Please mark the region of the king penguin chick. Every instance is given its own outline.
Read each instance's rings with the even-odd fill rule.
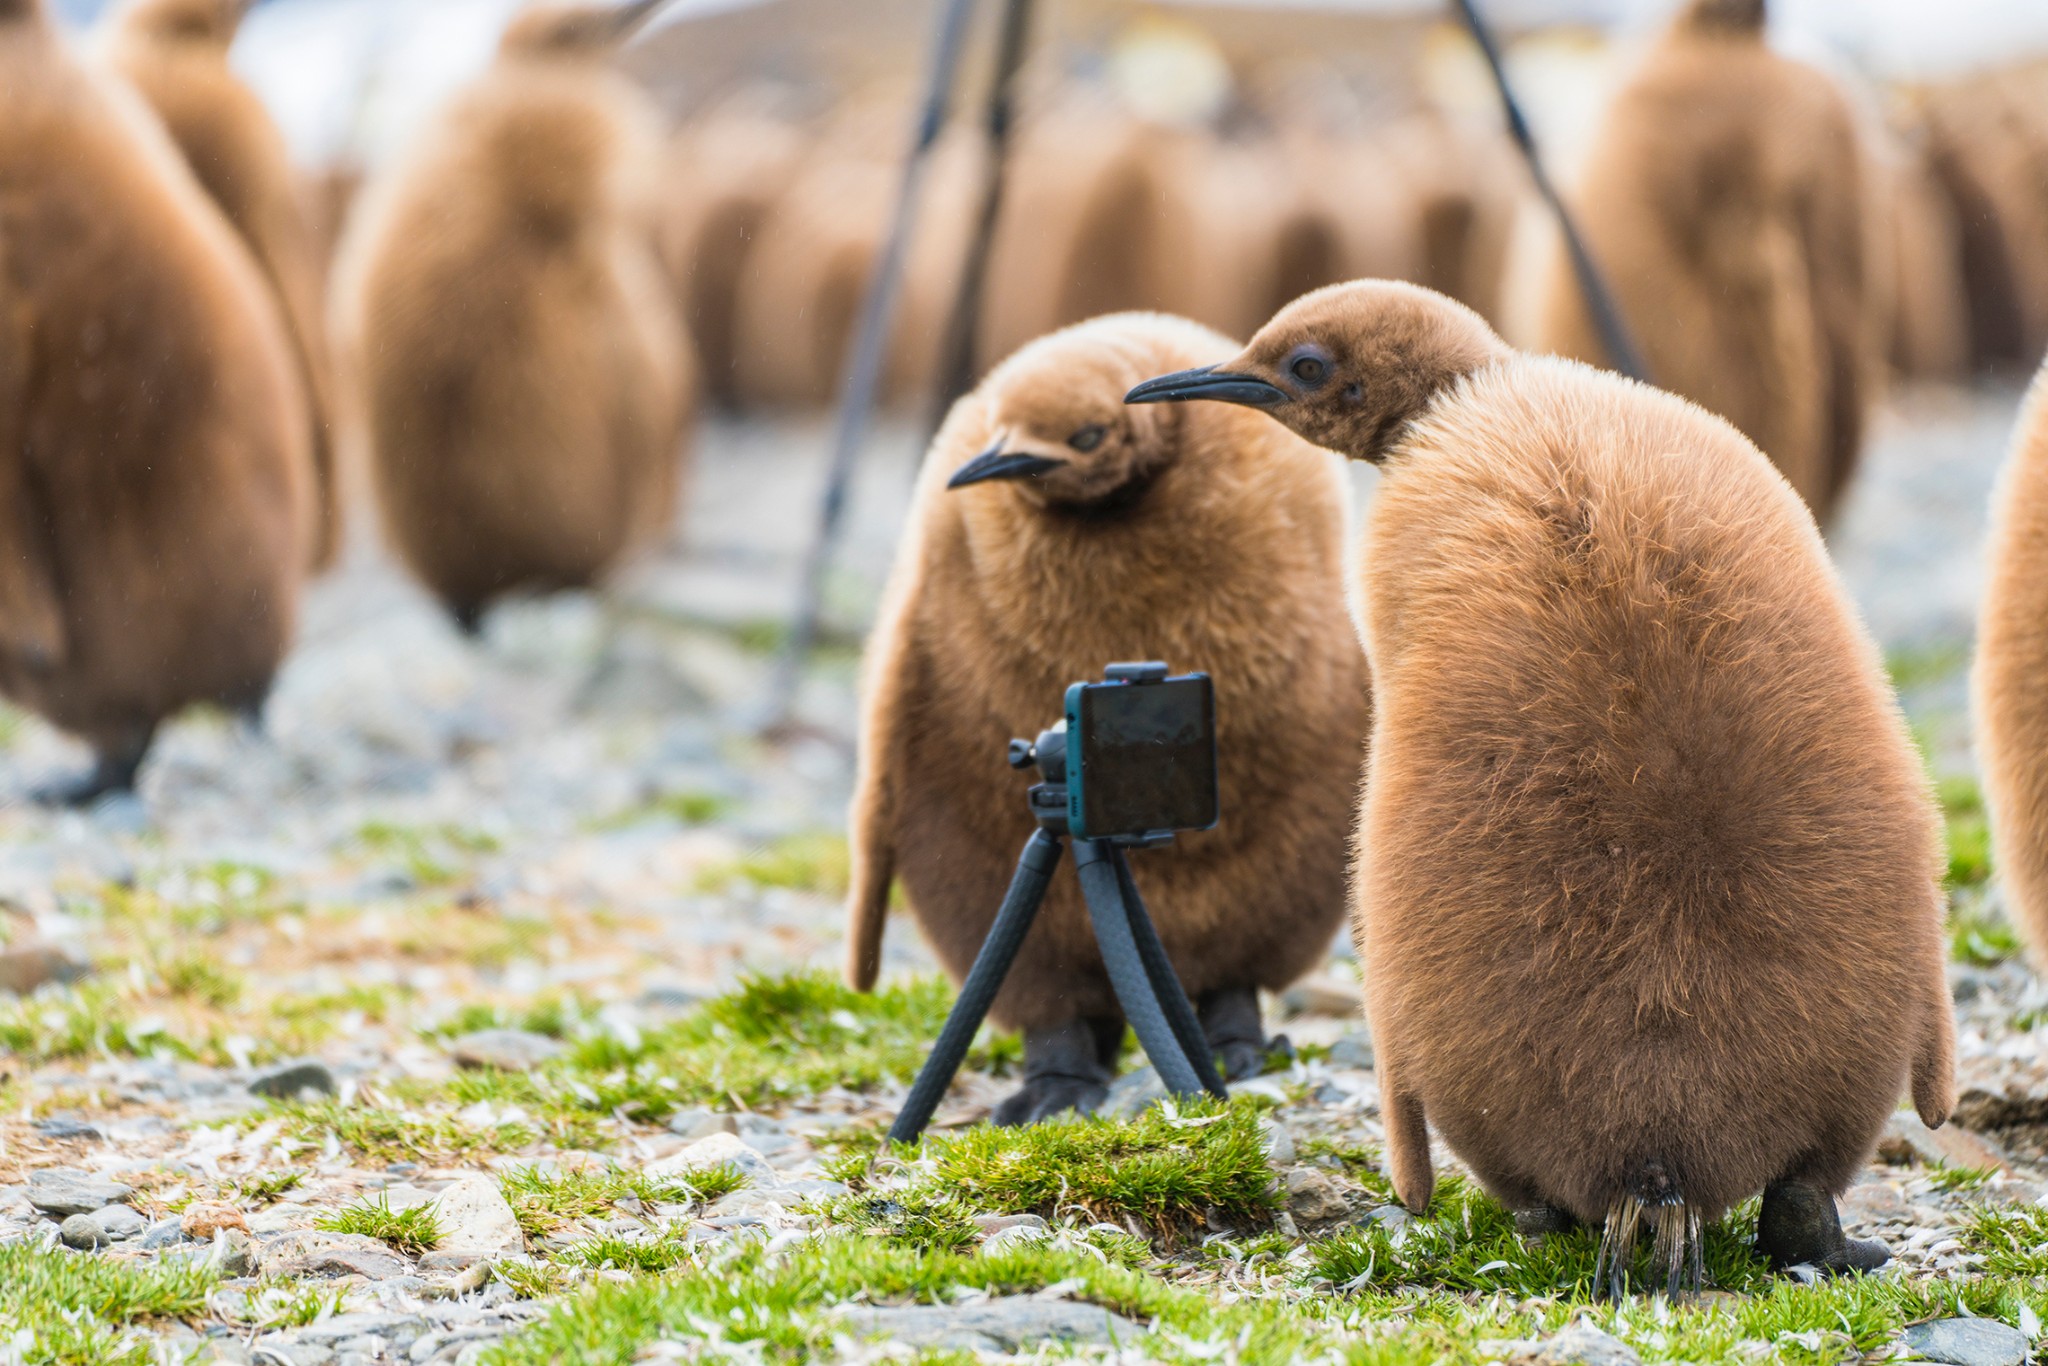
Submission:
[[[330,565],[340,547],[342,510],[331,428],[331,383],[321,311],[320,266],[304,191],[292,167],[282,135],[258,97],[228,65],[228,51],[250,0],[132,0],[109,18],[105,51],[110,63],[156,111],[196,177],[252,251],[285,315],[311,420],[311,446],[319,502],[311,568]]]
[[[1974,673],[1976,749],[1982,761],[1997,866],[2008,906],[2037,963],[2048,963],[2048,758],[2048,580],[2048,375],[2047,365],[2037,375],[2022,409],[2012,449],[1995,493],[1987,585],[1981,608]]]
[[[543,5],[522,10],[506,31],[493,67],[453,102],[389,179],[368,191],[338,265],[338,334],[366,427],[374,479],[387,528],[400,554],[467,631],[475,629],[487,604],[512,590],[584,587],[670,524],[677,498],[682,438],[694,387],[694,360],[654,248],[654,181],[661,165],[657,115],[649,99],[604,61],[658,1],[638,0],[617,8]]]
[[[131,785],[159,722],[189,704],[206,701],[245,711],[260,705],[291,637],[313,514],[308,422],[284,323],[250,257],[134,92],[74,60],[39,0],[0,0],[0,358],[0,691],[89,742],[97,758],[90,775],[44,796],[79,802]]]
[[[1764,39],[1765,0],[1691,0],[1608,107],[1573,200],[1588,246],[1601,267],[1652,380],[1726,418],[1770,455],[1825,526],[1855,468],[1872,389],[1881,376],[1882,322],[1870,299],[1864,156],[1855,113],[1828,76],[1771,52]],[[1561,242],[1546,257],[1533,349],[1610,365]]]
[[[1781,1265],[1870,1266],[1884,1260],[1882,1245],[1846,1243],[1832,1201],[1866,1161],[1903,1088],[1930,1127],[1944,1122],[1953,1102],[1953,1030],[1945,968],[1939,829],[1927,782],[1873,645],[1831,568],[1813,521],[1782,477],[1735,429],[1684,400],[1574,362],[1513,352],[1474,313],[1417,286],[1361,281],[1308,294],[1275,316],[1234,361],[1141,384],[1131,402],[1210,398],[1258,407],[1313,442],[1384,471],[1362,546],[1361,632],[1374,672],[1375,716],[1357,847],[1355,920],[1394,1186],[1409,1209],[1425,1208],[1434,1185],[1425,1118],[1499,1199],[1541,1227],[1572,1219],[1605,1226],[1618,1289],[1636,1230],[1650,1229],[1669,1284],[1698,1269],[1698,1227],[1762,1188],[1758,1247]]]
[[[1350,627],[1341,576],[1348,499],[1337,469],[1302,441],[1236,410],[1125,410],[1121,394],[1146,373],[1228,355],[1234,343],[1182,318],[1122,313],[1085,322],[1027,344],[954,405],[924,464],[911,519],[866,660],[862,755],[853,806],[848,980],[860,990],[873,986],[893,878],[948,972],[961,980],[986,936],[1034,820],[1003,756],[1009,737],[1034,734],[1059,711],[1065,687],[1120,659],[1157,659],[1214,676],[1223,819],[1219,826],[1133,860],[1136,878],[1227,1075],[1255,1073],[1266,1050],[1255,992],[1286,985],[1323,958],[1342,917],[1352,799],[1370,710],[1364,660]],[[1026,1083],[997,1109],[997,1123],[1021,1123],[1102,1100],[1125,1028],[1075,881],[1056,877],[992,1012],[999,1024],[1025,1031]]]

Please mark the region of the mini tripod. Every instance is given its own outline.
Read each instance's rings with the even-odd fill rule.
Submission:
[[[1165,1086],[1176,1095],[1227,1095],[1194,1010],[1159,939],[1125,859],[1125,847],[1154,847],[1172,841],[1171,830],[1136,836],[1074,840],[1076,870],[1114,993]],[[1027,790],[1028,805],[1039,827],[1025,845],[1003,902],[936,1042],[888,1135],[893,1142],[914,1142],[920,1137],[956,1072],[1033,923],[1068,836],[1067,731],[1058,727],[1041,732],[1036,742],[1010,741],[1008,763],[1020,770],[1036,766],[1044,779]]]

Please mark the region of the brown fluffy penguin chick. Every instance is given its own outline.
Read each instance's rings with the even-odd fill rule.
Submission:
[[[0,691],[92,744],[97,766],[83,782],[45,795],[77,801],[131,785],[158,722],[195,701],[258,708],[291,637],[313,511],[308,426],[283,320],[249,256],[134,93],[73,60],[38,0],[0,0],[0,299],[0,670]]]
[[[1944,969],[1940,842],[1927,782],[1875,650],[1830,565],[1811,517],[1764,457],[1729,425],[1679,398],[1573,362],[1514,353],[1472,312],[1417,286],[1364,281],[1311,293],[1278,314],[1235,361],[1139,386],[1132,401],[1214,398],[1256,405],[1307,439],[1384,470],[1362,548],[1361,634],[1374,672],[1375,717],[1358,841],[1355,918],[1395,1190],[1411,1209],[1427,1205],[1434,1185],[1425,1118],[1504,1204],[1554,1225],[1559,1214],[1606,1227],[1619,1281],[1635,1231],[1652,1230],[1668,1276],[1696,1263],[1698,1226],[1762,1188],[1759,1246],[1782,1264],[1872,1265],[1884,1249],[1845,1244],[1831,1200],[1861,1168],[1904,1088],[1930,1126],[1952,1107],[1952,1022]]]
[[[1610,104],[1573,197],[1579,223],[1655,382],[1730,420],[1773,459],[1825,525],[1859,457],[1869,388],[1881,373],[1881,322],[1867,300],[1864,162],[1855,114],[1828,76],[1772,53],[1764,41],[1764,0],[1692,0]],[[1561,244],[1547,254],[1540,323],[1531,348],[1609,365]]]
[[[112,66],[134,86],[157,113],[195,175],[250,248],[281,305],[288,324],[311,419],[311,445],[320,511],[311,552],[315,570],[329,565],[340,548],[342,511],[331,429],[331,383],[321,309],[321,267],[303,188],[291,165],[283,137],[258,97],[228,66],[228,50],[250,0],[132,0],[109,19],[105,52]]]
[[[2048,962],[2048,759],[2048,587],[2048,374],[2046,366],[2037,375],[2020,414],[2013,445],[1994,499],[1989,578],[1981,608],[1974,673],[1976,749],[1982,763],[1998,869],[2008,906],[2037,963]]]
[[[1173,961],[1230,1073],[1254,1071],[1265,1050],[1255,990],[1282,987],[1321,960],[1342,918],[1350,818],[1369,713],[1364,661],[1347,616],[1341,569],[1348,499],[1337,469],[1313,449],[1248,412],[1123,408],[1122,393],[1147,373],[1229,355],[1235,344],[1184,319],[1127,313],[1089,321],[1028,344],[955,405],[931,448],[866,667],[861,766],[853,804],[848,980],[863,990],[874,982],[892,877],[948,972],[960,980],[982,944],[1034,821],[1003,753],[1010,737],[1033,735],[1058,714],[1065,687],[1120,659],[1157,659],[1214,676],[1223,822],[1133,860],[1135,875]],[[997,1110],[998,1123],[1020,1123],[1102,1099],[1124,1028],[1075,878],[1057,875],[992,1012],[999,1024],[1026,1031],[1026,1085]]]
[[[523,11],[506,31],[495,64],[453,103],[388,180],[369,189],[338,266],[339,331],[367,431],[375,483],[387,528],[400,554],[466,629],[474,629],[485,606],[508,591],[587,586],[671,522],[694,377],[687,340],[653,247],[652,182],[660,164],[656,113],[644,94],[603,62],[648,3],[613,9],[547,5]]]

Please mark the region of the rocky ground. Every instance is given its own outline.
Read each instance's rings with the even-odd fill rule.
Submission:
[[[857,998],[833,984],[852,744],[854,649],[901,519],[915,433],[886,429],[859,484],[827,642],[805,677],[798,724],[774,744],[755,738],[815,486],[817,427],[719,424],[707,433],[685,534],[606,594],[509,605],[465,641],[361,538],[344,570],[317,586],[261,734],[203,715],[169,729],[136,797],[53,814],[18,795],[84,756],[32,717],[0,717],[0,1362],[213,1361],[284,1363],[966,1359],[1081,1355],[1124,1361],[1847,1361],[1909,1354],[1982,1366],[2025,1359],[2048,1311],[2048,1069],[2035,1030],[2048,1004],[1998,912],[1968,752],[1963,686],[1986,495],[2017,400],[2005,391],[1907,395],[1887,417],[1834,546],[1924,736],[1950,816],[1965,1103],[1957,1124],[1931,1135],[1902,1114],[1843,1210],[1853,1232],[1891,1245],[1893,1268],[1861,1282],[1766,1277],[1745,1252],[1746,1210],[1713,1235],[1708,1296],[1595,1307],[1586,1238],[1519,1239],[1499,1209],[1452,1178],[1427,1219],[1401,1212],[1380,1176],[1377,1092],[1344,946],[1315,977],[1272,1005],[1295,1049],[1226,1105],[1153,1106],[1136,1071],[1106,1119],[1000,1133],[975,1124],[1014,1082],[1015,1042],[985,1035],[923,1150],[885,1153],[878,1140],[949,1001],[908,924],[892,928],[889,991]]]

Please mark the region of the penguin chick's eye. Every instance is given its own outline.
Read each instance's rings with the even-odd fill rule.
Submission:
[[[1322,359],[1313,355],[1301,355],[1294,359],[1289,366],[1290,371],[1295,378],[1305,384],[1313,386],[1322,382],[1327,372],[1327,365]]]
[[[1102,442],[1107,434],[1105,426],[1101,424],[1088,424],[1075,431],[1067,440],[1067,444],[1077,451],[1085,453],[1096,449]]]

